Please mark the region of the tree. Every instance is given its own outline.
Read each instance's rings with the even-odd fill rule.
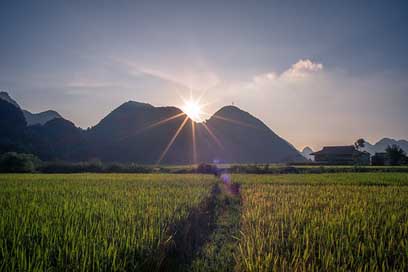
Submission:
[[[406,159],[406,155],[405,151],[395,144],[391,145],[390,145],[386,148],[386,152],[389,159],[391,165],[399,165],[403,163]]]
[[[360,148],[364,148],[365,146],[366,141],[362,138],[359,138],[354,144],[355,147],[358,151]]]
[[[38,158],[31,154],[25,154],[12,152],[8,152],[1,155],[0,156],[0,172],[20,173],[35,172],[36,168],[36,166],[41,162]]]

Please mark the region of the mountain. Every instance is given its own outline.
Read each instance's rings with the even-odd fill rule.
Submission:
[[[377,152],[385,152],[385,150],[389,145],[393,145],[396,144],[406,152],[408,153],[408,141],[406,140],[397,140],[389,138],[384,138],[382,139],[376,143],[374,145],[367,142],[366,142],[364,150],[372,154],[372,155],[376,153]]]
[[[78,128],[71,122],[62,118],[55,118],[42,125],[37,124],[26,128],[26,136],[29,150],[44,160],[57,160],[76,161],[87,160],[89,155],[84,131],[82,129]]]
[[[32,113],[26,110],[22,109],[22,111],[26,120],[28,126],[33,125],[40,124],[42,125],[51,120],[55,118],[62,118],[62,116],[57,112],[52,110],[48,110],[43,112],[37,113]],[[0,91],[0,99],[4,100],[12,104],[16,107],[21,109],[21,108],[17,102],[13,99],[10,96],[7,92],[2,91],[1,93]]]
[[[250,114],[234,106],[226,106],[217,111],[211,118],[204,123],[197,125],[199,149],[198,158],[202,161],[210,162],[215,160],[227,163],[270,163],[293,162],[300,162],[305,160],[297,150],[290,144],[275,133],[261,121]]]
[[[160,163],[175,164],[186,164],[194,162],[210,162],[216,161],[236,163],[304,161],[304,160],[296,149],[274,133],[264,123],[247,113],[233,106],[224,107],[211,118],[203,123],[194,122],[186,117],[180,109],[173,107],[154,107],[148,104],[142,104],[137,102],[129,101],[113,111],[87,133],[91,143],[91,151],[92,155],[105,161],[128,161],[151,164],[157,163],[163,157]],[[177,131],[173,144],[169,145]],[[195,130],[193,135],[193,125]],[[162,152],[166,152],[164,157]]]
[[[14,104],[0,98],[0,153],[10,151],[20,151],[23,139],[26,122],[23,114],[19,107],[16,107]]]
[[[4,130],[14,135],[19,133],[24,137],[24,149],[35,154],[44,160],[58,160],[77,161],[93,159],[98,159],[109,162],[131,162],[143,164],[188,164],[196,162],[253,163],[275,163],[305,161],[301,154],[290,144],[276,134],[261,121],[250,114],[234,106],[223,107],[208,120],[202,123],[195,122],[190,119],[179,109],[175,107],[155,107],[149,104],[129,101],[121,105],[110,113],[95,126],[85,131],[77,127],[71,122],[62,118],[54,118],[47,122],[43,121],[35,125],[27,126],[22,110],[18,107],[2,99],[4,112],[7,120],[2,119]],[[14,126],[17,130],[13,131]],[[9,140],[13,138],[8,136]]]
[[[105,161],[132,162],[149,164],[153,164],[157,163],[169,142],[178,129],[183,123],[185,116],[180,109],[173,107],[154,107],[148,104],[130,101],[123,104],[109,114],[99,123],[95,127],[91,128],[87,135],[91,142],[90,147],[92,155]],[[164,158],[162,162],[171,164],[178,163],[191,163],[190,151],[191,145],[191,128],[187,129],[192,122],[188,122],[186,126],[182,129]]]
[[[7,92],[1,91],[0,94],[0,99],[6,101],[11,104],[18,108],[20,108],[20,107],[16,101],[11,98]]]
[[[310,147],[306,146],[302,151],[301,153],[305,158],[309,160],[313,160],[314,158],[314,156],[309,154],[313,153],[313,151]]]
[[[48,110],[43,112],[37,113],[32,113],[26,110],[23,110],[23,113],[27,122],[28,125],[34,125],[39,124],[43,125],[49,121],[58,118],[64,118],[57,112],[52,110]]]

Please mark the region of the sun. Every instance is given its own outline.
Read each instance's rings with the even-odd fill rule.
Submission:
[[[191,119],[196,122],[201,122],[202,120],[202,116],[203,112],[202,111],[202,107],[199,102],[191,99],[189,100],[184,102],[184,104],[182,107],[183,112]]]

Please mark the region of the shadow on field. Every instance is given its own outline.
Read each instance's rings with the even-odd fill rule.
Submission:
[[[186,219],[175,224],[170,227],[169,232],[174,235],[171,241],[163,245],[163,256],[158,269],[160,271],[232,271],[234,266],[233,252],[237,246],[235,246],[236,240],[232,238],[239,232],[239,223],[241,211],[241,207],[240,184],[235,184],[231,182],[226,182],[220,177],[220,181],[212,187],[211,195],[206,199],[197,207],[192,210]]]
[[[228,183],[220,183],[221,192],[217,199],[216,222],[216,228],[211,234],[208,241],[198,253],[188,271],[201,272],[231,272],[235,271],[236,262],[235,259],[235,254],[238,247],[237,246],[240,228],[240,224],[242,208],[242,200],[240,192],[240,184]]]
[[[204,200],[199,206],[192,209],[188,217],[184,220],[170,226],[169,231],[173,236],[172,242],[163,245],[164,256],[159,267],[159,271],[179,271],[190,265],[195,255],[206,242],[213,231],[215,227],[216,217],[216,200],[221,191],[217,183],[212,187],[212,191],[210,197]]]

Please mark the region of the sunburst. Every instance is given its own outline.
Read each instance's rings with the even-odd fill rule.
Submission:
[[[200,105],[199,101],[191,99],[189,100],[184,102],[184,104],[182,107],[182,111],[192,120],[196,122],[201,122],[202,120],[202,116],[203,112],[202,109],[202,105]]]
[[[187,99],[181,96],[180,97],[183,103],[181,107],[183,112],[178,114],[162,120],[151,125],[146,128],[147,129],[162,125],[167,122],[181,117],[182,116],[186,116],[182,122],[173,135],[161,154],[157,162],[157,166],[161,163],[176,140],[178,136],[189,120],[190,120],[192,129],[191,133],[192,137],[191,141],[192,147],[192,163],[196,164],[198,156],[197,151],[197,142],[196,123],[198,123],[204,127],[207,132],[218,148],[224,149],[224,147],[220,140],[215,134],[213,130],[208,126],[204,120],[204,115],[208,114],[203,110],[209,103],[206,104],[201,102],[203,97],[206,92],[203,92],[198,98],[194,98],[190,89],[190,97]],[[243,122],[220,116],[213,115],[214,118],[238,125],[249,127],[253,128],[254,126],[247,124]]]

